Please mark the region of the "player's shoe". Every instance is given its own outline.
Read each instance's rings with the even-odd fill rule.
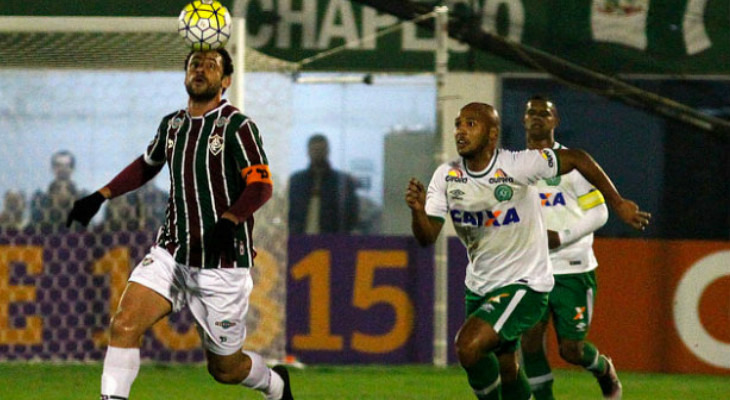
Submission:
[[[271,368],[275,372],[281,377],[284,382],[284,386],[283,393],[281,400],[292,400],[294,399],[291,392],[291,388],[289,375],[288,371],[286,367],[282,365],[277,365]]]
[[[612,361],[609,357],[603,356],[607,365],[607,369],[604,374],[596,377],[602,392],[604,399],[618,400],[622,399],[622,386],[620,381],[618,378],[617,373]]]

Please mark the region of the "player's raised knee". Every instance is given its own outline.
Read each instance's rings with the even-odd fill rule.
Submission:
[[[458,335],[455,344],[455,351],[460,364],[462,367],[467,368],[474,366],[479,360],[481,356],[482,349],[476,338],[465,335]]]

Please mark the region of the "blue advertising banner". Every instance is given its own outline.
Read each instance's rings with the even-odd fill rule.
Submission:
[[[306,363],[430,363],[432,359],[433,321],[433,248],[422,248],[412,238],[394,237],[328,236],[293,236],[289,238],[286,311],[287,317],[287,351]]]

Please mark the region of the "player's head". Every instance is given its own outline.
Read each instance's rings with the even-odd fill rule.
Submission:
[[[463,106],[455,120],[454,132],[457,150],[462,157],[469,158],[478,156],[485,152],[492,152],[496,146],[499,137],[500,123],[500,118],[498,112],[490,104],[473,102]]]
[[[70,151],[66,150],[61,150],[54,153],[51,158],[51,168],[54,174],[56,180],[70,180],[70,179],[75,167],[75,157]]]
[[[188,93],[192,100],[197,101],[209,101],[223,94],[230,85],[232,76],[234,69],[232,59],[229,53],[223,47],[218,49],[206,51],[191,51],[185,59],[185,69],[186,73],[185,84]]]
[[[328,163],[329,149],[328,141],[326,136],[322,134],[318,133],[313,135],[309,138],[307,146],[308,154],[310,160],[310,164],[316,166],[324,165]]]
[[[548,97],[539,95],[534,95],[527,101],[523,118],[523,122],[527,136],[531,140],[537,141],[542,140],[553,140],[554,129],[559,125],[559,118],[557,109],[555,105]]]

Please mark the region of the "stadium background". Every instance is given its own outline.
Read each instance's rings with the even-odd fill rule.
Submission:
[[[433,359],[434,283],[432,250],[417,248],[408,237],[408,215],[402,204],[403,186],[411,174],[427,181],[444,135],[443,149],[454,152],[447,133],[456,108],[474,99],[495,103],[503,115],[503,146],[515,149],[522,147],[521,113],[524,100],[534,92],[553,96],[563,117],[557,138],[572,147],[586,148],[605,168],[625,195],[654,213],[654,224],[643,234],[632,233],[613,219],[597,234],[600,291],[592,338],[626,370],[730,375],[730,175],[728,136],[641,109],[500,57],[451,41],[449,71],[441,88],[434,73],[434,33],[407,23],[373,41],[356,42],[399,21],[356,2],[330,0],[222,2],[237,16],[247,16],[247,50],[242,108],[260,124],[277,183],[275,197],[257,217],[259,261],[248,345],[275,359],[290,353],[307,363],[431,363]],[[73,178],[82,190],[95,190],[144,149],[162,115],[185,104],[180,61],[185,53],[169,35],[72,33],[68,31],[45,33],[36,25],[30,33],[0,31],[0,104],[3,170],[0,191],[20,190],[28,203],[27,220],[33,193],[44,190],[52,178],[49,161],[54,150],[69,149],[77,159]],[[482,27],[519,43],[540,49],[723,119],[728,117],[729,7],[726,1],[581,1],[561,2],[559,6],[517,0],[496,2],[452,2],[453,12],[482,11]],[[156,191],[118,201],[89,231],[65,231],[53,223],[31,223],[21,230],[4,228],[0,235],[0,361],[97,361],[102,359],[108,318],[128,274],[151,242]],[[358,237],[286,237],[286,179],[292,171],[306,166],[305,141],[314,132],[324,132],[331,141],[333,165],[357,176],[365,212]],[[142,6],[134,2],[9,1],[0,13],[6,17],[174,17],[185,2],[159,1]],[[203,360],[189,315],[181,313],[159,323],[145,339],[143,357],[156,362],[197,362]],[[448,330],[451,337],[460,317],[463,255],[452,241],[449,256]],[[166,190],[165,175],[155,180],[156,188]]]

